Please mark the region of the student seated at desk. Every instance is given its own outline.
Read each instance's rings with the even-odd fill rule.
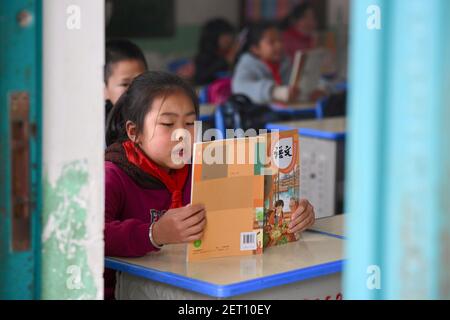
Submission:
[[[147,63],[143,53],[135,44],[128,40],[122,39],[118,39],[114,40],[110,40],[106,42],[105,53],[104,80],[105,85],[104,89],[105,103],[105,120],[106,120],[113,106],[119,98],[126,90],[134,78],[147,70]]]
[[[261,22],[249,27],[246,37],[246,41],[235,69],[232,81],[232,90],[233,94],[243,94],[247,96],[254,102],[258,104],[269,104],[273,102],[292,103],[298,102],[300,90],[298,87],[289,85],[291,70],[291,65],[288,58],[284,54],[283,46],[279,29],[276,24],[269,22]],[[310,88],[304,95],[308,101],[315,101],[327,94],[317,83],[317,87]]]
[[[299,50],[303,51],[313,49],[316,45],[317,41],[314,36],[314,32],[316,31],[317,23],[314,10],[311,4],[307,2],[296,5],[289,15],[281,22],[281,28],[283,31],[283,43],[286,53],[292,62],[297,51]]]
[[[192,154],[194,122],[198,116],[198,102],[194,90],[183,80],[175,75],[163,72],[152,72],[148,71],[137,77],[115,105],[108,120],[106,141],[108,146],[105,155],[105,256],[138,257],[160,249],[163,245],[192,242],[201,238],[206,222],[206,210],[202,204],[190,204],[191,168],[189,156]],[[314,210],[307,200],[303,200],[291,219],[290,228],[292,233],[306,229],[314,223]],[[114,285],[114,271],[105,270],[105,297],[113,299]]]
[[[235,39],[235,28],[227,21],[221,18],[217,18],[209,21],[202,27],[200,39],[198,47],[198,52],[195,58],[195,83],[198,85],[206,85],[211,83],[220,78],[220,74],[226,74],[230,73],[235,59],[237,45]]]
[[[232,90],[233,94],[243,94],[247,96],[254,102],[260,104],[268,104],[275,100],[286,102],[294,100],[299,93],[298,88],[288,86],[291,69],[290,63],[283,53],[283,46],[280,33],[275,23],[268,22],[259,22],[249,27],[247,30],[246,38],[237,64],[234,73],[232,81]]]

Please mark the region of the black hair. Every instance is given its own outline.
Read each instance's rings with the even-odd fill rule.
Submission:
[[[288,29],[298,20],[304,17],[308,10],[313,10],[313,7],[309,1],[306,1],[302,3],[295,6],[289,14],[281,21],[280,25],[280,29],[284,30]]]
[[[117,142],[127,141],[128,137],[125,126],[127,121],[132,121],[136,126],[137,134],[142,133],[145,116],[150,110],[154,99],[176,92],[181,92],[191,99],[194,106],[195,112],[198,118],[199,110],[198,99],[196,93],[188,83],[176,75],[167,72],[159,71],[146,71],[134,79],[124,94],[119,99],[111,111],[107,119],[106,142],[107,146]]]
[[[221,18],[216,18],[206,22],[202,27],[201,32],[200,38],[198,46],[198,54],[216,54],[218,49],[219,43],[219,39],[221,35],[228,34],[234,35],[236,33],[236,29],[226,20]]]
[[[148,69],[147,63],[143,53],[139,47],[130,41],[125,39],[114,39],[106,41],[105,52],[104,80],[107,85],[108,80],[112,73],[113,65],[121,61],[130,60],[137,60],[141,62],[146,70]]]
[[[284,201],[280,199],[281,200],[277,200],[274,205],[275,208],[280,206],[283,207],[284,207]]]
[[[276,23],[269,21],[260,21],[251,24],[245,28],[242,32],[244,33],[243,38],[243,42],[241,46],[241,49],[237,57],[237,60],[244,53],[249,51],[253,46],[257,46],[263,37],[266,31],[273,28],[278,29],[278,25]]]

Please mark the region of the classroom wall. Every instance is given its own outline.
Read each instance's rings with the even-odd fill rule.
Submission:
[[[208,20],[214,17],[223,17],[238,27],[239,19],[239,0],[175,0],[176,31],[174,36],[170,38],[133,39],[144,51],[149,64],[150,68],[164,68],[168,62],[174,59],[182,57],[190,57],[196,54],[201,25]]]
[[[104,175],[103,155],[104,137],[103,75],[104,55],[104,1],[78,0],[45,0],[43,5],[43,174],[42,271],[42,299],[101,299],[103,295],[103,275]],[[76,23],[77,15],[80,23],[78,30]]]
[[[329,0],[327,5],[328,11],[327,15],[328,17],[328,29],[332,31],[335,35],[336,47],[336,54],[337,72],[342,79],[347,79],[348,60],[349,30],[349,19],[350,15],[349,12],[350,8],[351,0]]]
[[[165,68],[168,63],[174,59],[181,58],[191,57],[195,55],[200,32],[201,25],[209,19],[216,17],[222,17],[228,20],[236,26],[240,25],[240,0],[175,0],[175,7],[176,31],[174,36],[169,38],[133,39],[143,50],[151,68]],[[327,3],[327,24],[329,29],[336,31],[340,26],[342,31],[338,41],[342,42],[341,47],[347,47],[347,30],[349,15],[349,6],[350,0],[329,0]],[[346,60],[346,55],[341,59]]]
[[[342,21],[344,25],[348,25],[349,21],[349,12],[350,0],[328,0],[327,6],[328,10],[327,17],[328,21],[328,25],[331,29],[332,28],[336,26]]]

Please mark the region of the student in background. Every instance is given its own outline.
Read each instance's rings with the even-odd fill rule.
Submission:
[[[316,16],[313,7],[307,2],[295,6],[291,13],[282,21],[281,28],[283,31],[283,41],[286,53],[292,61],[296,52],[299,50],[307,50],[312,49],[316,46],[315,33],[317,26]]]
[[[235,60],[237,47],[235,39],[236,29],[228,22],[220,17],[209,21],[202,27],[200,39],[198,47],[198,52],[195,58],[195,83],[198,85],[206,85],[220,78],[221,74],[230,72]]]
[[[128,40],[116,39],[118,40],[110,40],[106,42],[105,53],[104,81],[105,85],[104,92],[106,106],[105,107],[105,119],[106,119],[113,106],[124,92],[126,91],[131,82],[134,78],[148,69],[146,61],[143,53],[135,44]]]
[[[142,256],[150,252],[157,251],[165,244],[190,242],[201,238],[205,224],[205,208],[200,204],[190,205],[190,184],[191,166],[187,162],[191,153],[194,122],[198,116],[198,101],[195,93],[185,81],[175,75],[163,72],[152,72],[148,71],[137,77],[114,106],[108,119],[106,139],[108,148],[105,153],[105,256],[133,257]],[[106,269],[105,278],[105,296],[112,299],[114,290],[114,272]]]
[[[253,25],[247,29],[244,44],[237,64],[234,73],[232,81],[232,90],[233,94],[243,94],[249,97],[254,103],[263,104],[267,104],[273,101],[289,102],[295,100],[299,92],[298,88],[288,86],[291,69],[290,62],[285,57],[280,32],[276,24],[269,22],[260,22]]]

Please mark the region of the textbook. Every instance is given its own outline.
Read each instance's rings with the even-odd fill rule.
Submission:
[[[255,158],[256,151],[260,146],[260,137],[229,139],[195,143],[193,151],[193,165],[191,203],[203,203],[207,211],[206,225],[202,239],[188,244],[188,250],[187,261],[193,261],[226,256],[237,256],[257,254],[262,253],[263,237],[263,207],[264,177],[258,162]]]
[[[298,50],[295,54],[293,62],[292,67],[289,83],[289,86],[294,87],[299,87],[301,75],[305,62],[305,56],[302,51]]]
[[[298,130],[280,131],[281,132],[267,134],[267,140],[268,163],[265,168],[264,195],[264,211],[263,244],[264,248],[287,243],[298,240],[298,234],[294,234],[288,233],[288,227],[292,213],[298,208],[299,203],[300,181],[300,151]]]
[[[187,261],[196,261],[220,257],[262,254],[264,248],[297,240],[296,235],[287,233],[287,226],[292,212],[298,205],[299,181],[299,147],[297,130],[265,134],[255,137],[219,140],[195,143],[193,151],[193,165],[191,203],[204,203],[207,213],[207,222],[202,239],[188,244]]]
[[[299,64],[300,73],[297,83],[300,89],[300,101],[309,101],[309,97],[311,93],[319,87],[323,66],[326,56],[326,51],[320,48],[319,48],[300,53],[297,52],[296,57],[298,53],[301,61]],[[291,73],[295,73],[295,69],[294,68]]]

